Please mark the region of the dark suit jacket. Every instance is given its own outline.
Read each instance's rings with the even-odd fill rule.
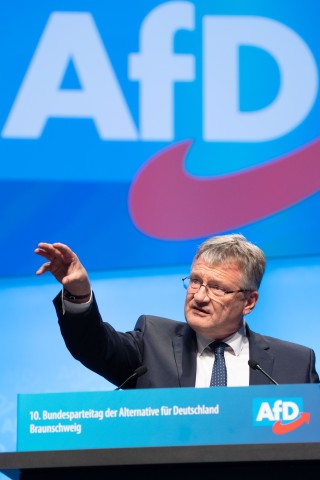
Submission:
[[[162,388],[195,387],[197,346],[195,333],[186,323],[155,316],[145,315],[140,316],[133,331],[125,333],[116,331],[110,324],[102,321],[95,298],[88,312],[73,314],[62,312],[61,293],[53,300],[56,310],[62,335],[71,354],[84,365],[117,386],[131,376],[136,368],[142,365],[147,366],[147,372],[127,385],[126,388]],[[279,384],[319,383],[319,377],[315,369],[315,352],[307,347],[254,333],[247,326],[247,333],[249,340],[249,357],[253,360]],[[250,385],[271,384],[270,380],[259,371],[250,369]]]

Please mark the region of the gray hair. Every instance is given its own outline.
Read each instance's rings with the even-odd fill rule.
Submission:
[[[258,290],[264,274],[266,265],[266,259],[265,255],[261,249],[249,241],[241,234],[229,234],[227,235],[215,236],[208,239],[199,246],[195,256],[194,261],[200,258],[200,257],[211,265],[237,263],[243,273],[243,277],[244,285],[240,286],[243,288]]]

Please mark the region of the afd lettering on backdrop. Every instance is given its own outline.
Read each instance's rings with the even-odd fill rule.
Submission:
[[[181,30],[195,30],[195,6],[189,2],[168,2],[151,11],[143,21],[140,30],[140,52],[128,54],[128,79],[139,82],[139,126],[135,124],[115,72],[92,15],[84,12],[53,12],[48,20],[2,132],[2,138],[39,138],[42,134],[48,119],[52,117],[73,118],[92,118],[101,140],[150,140],[171,141],[175,140],[174,121],[174,85],[178,82],[191,82],[195,80],[197,57],[192,54],[177,54],[173,52],[173,37]],[[272,19],[253,16],[233,16],[205,15],[202,20],[202,68],[203,82],[202,95],[202,137],[206,142],[219,141],[259,141],[272,140],[289,132],[302,122],[312,108],[318,92],[318,80],[317,67],[312,53],[302,38],[285,25]],[[276,96],[270,104],[255,112],[241,112],[238,105],[239,77],[237,55],[241,45],[248,45],[265,50],[274,58],[281,73],[281,85]],[[82,88],[78,91],[64,91],[60,86],[71,58],[75,66]]]
[[[17,218],[8,224],[8,234],[2,241],[4,248],[13,242],[18,225],[27,222],[33,228],[26,245],[46,236],[45,241],[61,240],[74,246],[80,254],[79,231],[89,253],[88,268],[119,268],[135,266],[169,265],[187,262],[199,239],[216,233],[239,230],[258,242],[270,255],[317,253],[320,248],[313,239],[320,226],[314,225],[313,217],[319,205],[320,170],[319,165],[318,82],[318,33],[313,4],[309,8],[300,1],[280,4],[277,16],[269,2],[248,2],[243,10],[233,0],[226,6],[218,2],[166,1],[132,7],[129,2],[122,2],[124,8],[107,5],[97,9],[97,2],[88,2],[87,9],[75,10],[71,2],[65,2],[64,10],[54,11],[45,2],[37,13],[36,31],[29,43],[27,34],[20,51],[19,77],[9,68],[13,81],[1,108],[0,149],[5,160],[0,176],[3,194],[2,218]],[[98,243],[111,248],[125,237],[134,248],[120,260],[93,247]],[[293,237],[302,218],[305,226],[304,237],[288,243],[289,236]],[[64,208],[70,197],[79,199],[70,218]],[[28,272],[28,264],[17,261],[16,269]],[[10,204],[11,195],[18,199],[15,205]],[[95,218],[88,218],[88,210],[95,212]],[[25,211],[19,211],[20,201],[24,203]],[[159,254],[155,261],[153,253],[155,246]],[[19,58],[12,43],[14,58]]]
[[[303,411],[303,398],[288,398],[284,399],[274,398],[269,398],[267,399],[253,399],[253,426],[267,426],[272,427],[273,434],[280,435],[286,434],[295,430],[305,424],[310,423],[310,413]]]

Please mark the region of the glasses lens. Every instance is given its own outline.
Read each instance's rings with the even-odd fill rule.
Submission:
[[[202,285],[201,281],[200,280],[187,277],[183,279],[183,284],[185,289],[187,289],[191,292],[195,293],[199,290]],[[207,293],[210,297],[222,297],[225,295],[225,291],[218,286],[208,284],[210,285],[203,285],[206,289]]]
[[[223,297],[225,295],[225,291],[220,288],[217,286],[212,286],[208,285],[207,288],[209,295],[209,296],[214,297]]]

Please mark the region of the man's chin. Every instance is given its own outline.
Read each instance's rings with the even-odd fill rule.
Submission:
[[[199,313],[194,313],[191,315],[187,315],[186,320],[189,326],[194,329],[198,331],[202,328],[204,329],[208,328],[209,319],[210,319],[209,315],[207,315]]]

